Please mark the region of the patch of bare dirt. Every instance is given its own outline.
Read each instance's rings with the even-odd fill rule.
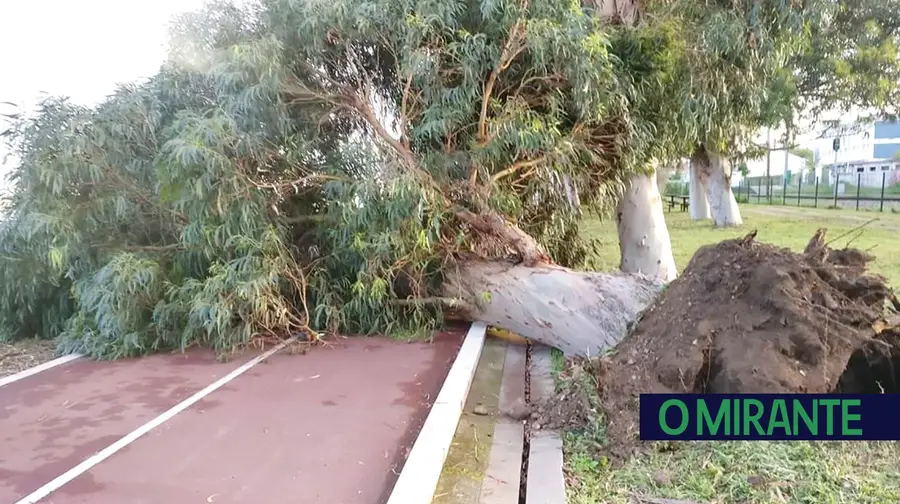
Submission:
[[[595,369],[602,407],[609,420],[607,435],[613,447],[625,448],[637,441],[639,393],[777,393],[878,392],[878,388],[900,391],[892,363],[900,364],[900,331],[895,331],[887,307],[900,311],[900,307],[883,277],[868,273],[866,267],[873,256],[855,249],[831,250],[825,245],[824,230],[818,231],[803,254],[755,241],[755,234],[700,248],[682,274],[643,315],[633,331],[610,357],[602,359]]]
[[[16,343],[6,343],[0,342],[0,377],[11,375],[40,364],[51,360],[56,357],[56,345],[51,341],[33,339],[14,342]]]
[[[596,422],[598,417],[598,405],[596,404],[594,391],[598,388],[595,376],[595,367],[599,361],[582,359],[568,361],[565,368],[557,378],[558,385],[556,394],[550,399],[539,404],[534,405],[530,416],[533,425],[543,428],[559,430],[579,430]]]

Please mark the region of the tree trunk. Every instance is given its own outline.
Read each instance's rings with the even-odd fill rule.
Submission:
[[[708,202],[711,215],[716,227],[722,227],[737,226],[743,223],[737,203],[731,187],[731,171],[726,158],[716,153],[710,152],[700,147],[691,162],[696,163],[698,171],[705,175]]]
[[[655,298],[663,285],[651,277],[618,273],[580,272],[552,265],[541,264],[533,267],[502,261],[471,261],[459,263],[446,274],[443,288],[445,297],[463,300],[462,315],[471,320],[479,320],[493,326],[509,330],[529,339],[557,348],[567,355],[597,356],[621,341],[639,315]]]
[[[638,273],[656,278],[665,282],[673,281],[677,275],[669,233],[665,222],[662,204],[655,175],[635,175],[631,177],[617,206],[616,219],[620,250],[620,269],[627,273]]]
[[[519,255],[524,265],[530,266],[543,262],[548,262],[549,258],[534,238],[529,235],[495,211],[488,211],[477,214],[465,209],[461,209],[456,212],[457,217],[471,227],[480,232],[493,236],[506,244]]]
[[[656,182],[659,194],[661,197],[665,196],[669,178],[676,172],[676,162],[671,162],[669,163],[661,164],[657,167],[656,176]]]
[[[690,164],[689,206],[689,212],[692,220],[703,220],[711,218],[709,203],[707,198],[706,189],[707,182],[705,173],[692,157]]]

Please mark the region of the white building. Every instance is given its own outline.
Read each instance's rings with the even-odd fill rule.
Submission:
[[[800,147],[812,150],[814,157],[814,176],[806,174],[808,169],[806,159],[780,150],[771,151],[768,169],[768,175],[777,181],[773,190],[777,191],[782,183],[785,172],[790,173],[789,182],[796,185],[796,176],[805,174],[804,184],[813,183],[817,176],[823,185],[833,185],[835,173],[840,174],[840,182],[852,185],[859,183],[865,187],[881,187],[883,177],[886,186],[900,184],[900,123],[883,121],[857,122],[840,122],[841,116],[835,114],[832,118],[834,124],[828,127],[832,131],[805,134],[821,134],[822,138],[814,138],[801,142]],[[764,157],[746,161],[748,173],[746,178],[738,171],[739,164],[733,164],[732,186],[740,186],[745,178],[756,179],[767,177],[767,161]],[[766,137],[779,138],[784,132],[774,130],[768,135],[762,130],[753,141],[765,146]],[[689,169],[685,169],[676,179],[688,184],[690,178]],[[836,153],[833,149],[834,138],[840,138],[840,148]],[[847,114],[854,117],[859,114]]]
[[[846,184],[863,187],[879,187],[900,184],[900,160],[894,159],[881,160],[852,161],[845,163],[839,163],[833,172],[841,185]]]
[[[864,187],[880,187],[883,182],[887,186],[900,183],[900,123],[883,121],[876,121],[868,124],[851,124],[846,127],[852,132],[840,136],[840,149],[836,152],[832,149],[835,136],[814,140],[811,147],[815,154],[817,167],[827,167],[829,175],[823,182],[831,185],[838,174],[841,182],[853,185],[859,184]]]

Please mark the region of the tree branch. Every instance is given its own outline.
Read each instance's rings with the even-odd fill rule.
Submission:
[[[347,48],[347,54],[348,58],[362,74],[361,78],[366,82],[360,84],[360,90],[349,89],[347,86],[335,81],[315,67],[307,63],[305,65],[309,71],[340,91],[340,94],[328,93],[317,93],[309,89],[299,81],[295,84],[285,88],[285,92],[299,94],[304,98],[308,97],[310,101],[321,101],[331,103],[339,107],[348,109],[355,113],[369,125],[377,136],[391,147],[400,158],[407,169],[440,194],[442,194],[439,186],[432,176],[419,166],[411,149],[405,143],[394,138],[389,134],[373,110],[368,90],[373,85],[370,78],[361,65],[356,64],[356,56]],[[411,75],[407,85],[411,84]]]
[[[183,244],[179,243],[173,244],[156,246],[150,245],[132,245],[110,244],[91,244],[89,247],[99,249],[111,249],[122,250],[130,252],[167,252],[184,249]]]
[[[508,68],[514,59],[525,50],[525,45],[519,45],[524,37],[524,22],[520,19],[511,27],[509,36],[503,47],[500,59],[492,71],[483,89],[483,93],[479,123],[478,134],[479,141],[486,144],[487,138],[487,115],[489,102],[496,82],[501,72]],[[523,0],[522,5],[522,11],[527,7],[527,0]]]
[[[412,81],[412,72],[410,72],[407,79],[403,92],[401,100],[400,117],[400,126],[399,128],[402,142],[408,149],[409,143],[409,138],[406,130],[409,120],[407,108]]]
[[[321,223],[326,221],[327,219],[326,215],[322,214],[313,214],[311,215],[304,215],[288,217],[280,216],[277,218],[281,221],[288,224],[309,223]]]
[[[461,311],[468,314],[475,313],[476,309],[471,303],[460,298],[444,297],[426,297],[424,298],[412,298],[392,300],[391,304],[403,306],[428,305],[441,305],[447,308]]]
[[[465,209],[461,209],[456,212],[456,216],[462,221],[478,231],[495,236],[500,239],[518,253],[524,265],[530,267],[542,262],[551,262],[536,240],[515,225],[507,221],[495,212],[488,210],[480,214],[475,214]]]
[[[544,161],[546,157],[543,155],[531,160],[521,160],[495,174],[492,178],[492,182],[495,183],[507,176],[514,174],[523,169],[536,166]]]
[[[279,193],[288,189],[293,189],[295,193],[298,193],[300,187],[309,187],[309,184],[321,181],[334,181],[353,182],[352,178],[325,174],[312,174],[290,181],[278,183],[260,183],[255,181],[245,173],[244,175],[246,180],[258,189],[272,189]]]
[[[520,45],[524,37],[524,20],[520,18],[510,29],[509,35],[502,49],[499,60],[490,74],[484,87],[478,126],[477,138],[482,145],[488,142],[487,123],[488,107],[495,85],[500,73],[509,67],[513,60],[524,51],[525,45]],[[473,186],[477,181],[477,166],[473,166],[469,175],[469,181]],[[522,0],[520,6],[523,15],[528,6],[528,0]]]

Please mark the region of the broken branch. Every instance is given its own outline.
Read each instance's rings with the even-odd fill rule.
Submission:
[[[492,177],[492,182],[496,182],[507,176],[514,174],[523,169],[533,167],[544,161],[545,156],[540,156],[531,160],[523,160],[519,161],[499,172]]]

